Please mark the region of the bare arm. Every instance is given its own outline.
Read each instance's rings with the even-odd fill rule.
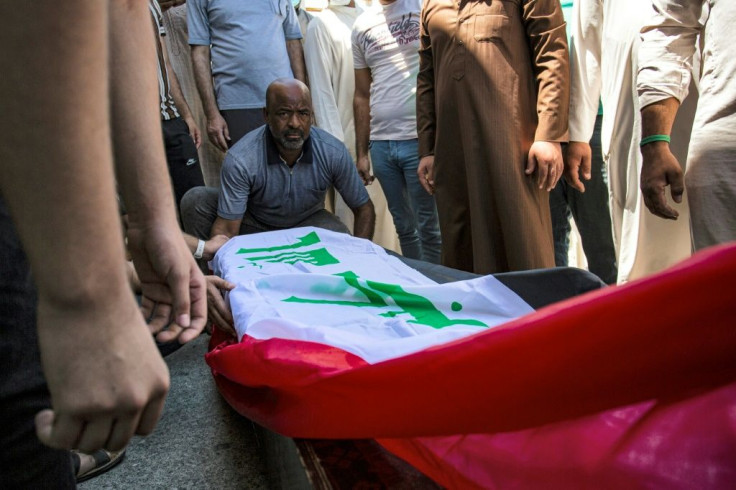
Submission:
[[[228,241],[229,237],[224,235],[214,235],[210,239],[205,241],[202,257],[202,260],[208,261],[212,259],[219,249]],[[193,255],[196,251],[199,244],[199,239],[191,235],[184,233],[183,236],[188,248]]]
[[[375,222],[376,217],[374,207],[372,201],[369,199],[366,203],[356,208],[351,208],[354,215],[354,236],[371,240],[374,234]]]
[[[286,45],[287,51],[290,61],[292,72],[295,78],[307,84],[307,80],[303,49],[302,44],[300,39],[286,40]]]
[[[356,137],[356,148],[357,158],[356,165],[359,173],[365,185],[370,184],[374,179],[370,171],[369,149],[370,129],[370,88],[372,81],[371,72],[369,68],[355,69],[355,89],[353,105]]]
[[[111,55],[113,59],[110,76],[113,147],[119,186],[128,211],[128,246],[141,281],[143,314],[153,316],[149,326],[152,332],[158,332],[168,324],[168,329],[157,336],[160,341],[178,340],[183,344],[199,335],[206,323],[206,286],[202,275],[181,236],[176,218],[175,208],[160,131],[161,125],[158,110],[155,39],[145,25],[150,19],[138,26],[138,3],[111,2]]]
[[[421,14],[420,29],[420,67],[417,77],[417,126],[420,162],[417,171],[420,184],[430,194],[434,194],[434,152],[436,125],[434,76],[434,64],[430,33],[428,27],[428,17],[429,13],[426,0]]]
[[[684,178],[681,166],[670,150],[669,144],[663,140],[646,144],[640,148],[643,156],[640,183],[645,205],[656,216],[666,219],[677,219],[679,213],[666,203],[666,188],[669,184],[672,198],[676,203],[681,203],[684,190]],[[651,104],[641,109],[642,127],[642,138],[652,135],[670,135],[675,118],[680,104],[676,98],[672,97]]]
[[[192,64],[195,81],[203,106],[207,120],[207,133],[210,140],[216,147],[225,152],[227,151],[230,139],[228,127],[217,106],[211,72],[210,47],[203,45],[191,45],[191,52]]]
[[[113,450],[122,449],[134,433],[145,434],[152,430],[163,406],[163,400],[168,389],[168,374],[127,284],[121,228],[115,200],[108,97],[108,2],[46,1],[0,4],[0,26],[4,40],[0,69],[7,75],[0,79],[0,189],[9,206],[32,268],[38,292],[38,315],[37,324],[42,361],[52,400],[52,409],[40,412],[36,418],[38,438],[45,444],[60,448],[78,448],[87,452],[103,447]],[[148,8],[143,4],[135,12],[139,24],[147,29],[145,39],[153,48]],[[37,42],[46,47],[39,51]]]
[[[213,224],[210,236],[214,237],[218,235],[223,235],[229,238],[231,238],[238,235],[242,219],[230,220],[225,219],[218,216]]]

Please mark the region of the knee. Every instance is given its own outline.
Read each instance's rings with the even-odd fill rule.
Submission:
[[[209,229],[203,232],[202,225],[203,219],[209,220],[210,227],[216,216],[218,193],[218,189],[202,186],[200,187],[195,187],[186,192],[182,198],[180,208],[182,223],[186,232],[202,238],[202,233],[209,235]]]

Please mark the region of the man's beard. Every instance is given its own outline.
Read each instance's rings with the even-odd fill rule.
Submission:
[[[300,130],[290,130],[282,132],[276,139],[279,145],[286,149],[293,150],[298,150],[302,148],[305,141],[304,132]],[[295,135],[300,137],[297,139],[288,139],[287,136],[295,136]]]

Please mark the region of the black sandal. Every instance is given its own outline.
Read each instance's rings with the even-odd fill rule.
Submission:
[[[74,466],[76,473],[76,482],[79,483],[99,475],[109,470],[118,464],[124,459],[125,453],[125,449],[118,451],[108,451],[100,449],[91,454],[95,462],[95,466],[83,474],[78,472],[81,465],[81,460],[78,451],[71,451],[74,462]]]

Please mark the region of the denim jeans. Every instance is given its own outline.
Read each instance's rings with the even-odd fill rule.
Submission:
[[[411,140],[381,140],[371,141],[370,151],[374,174],[378,179],[385,194],[389,210],[391,212],[403,255],[410,258],[423,260],[432,263],[439,264],[441,260],[441,239],[438,217],[434,197],[430,195],[422,188],[417,175],[418,159],[418,139]]]
[[[571,214],[580,233],[583,250],[587,259],[589,270],[608,284],[615,284],[617,279],[617,269],[608,192],[606,167],[602,157],[601,140],[601,126],[602,116],[599,115],[596,120],[594,132],[590,143],[592,152],[591,173],[591,181],[584,181],[585,192],[581,193],[569,186],[563,176],[550,194],[550,206],[553,230],[555,253],[556,266],[567,266],[570,227],[569,218]]]

